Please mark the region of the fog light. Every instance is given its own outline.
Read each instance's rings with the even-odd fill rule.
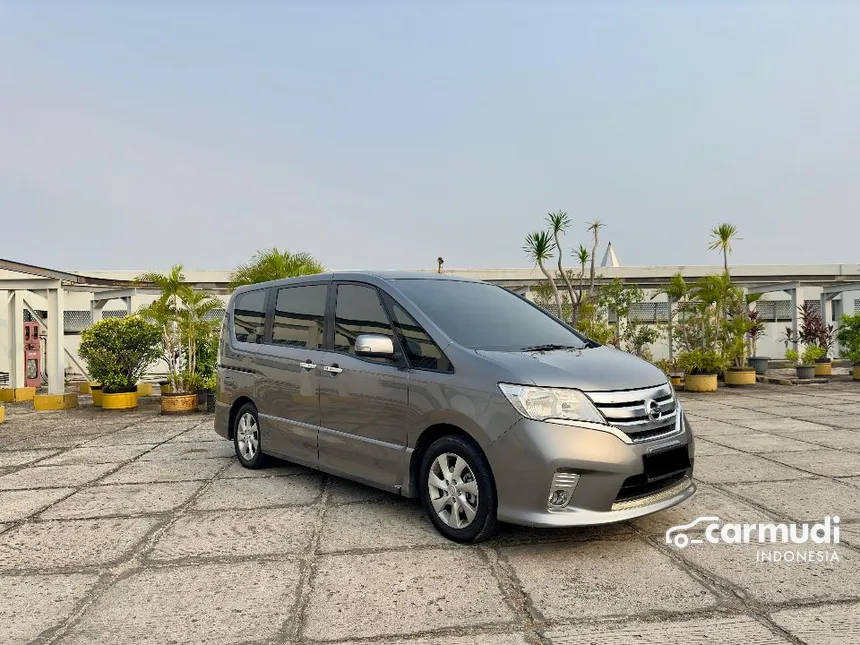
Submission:
[[[559,489],[554,491],[551,496],[549,501],[552,506],[562,506],[566,505],[569,500],[570,495],[568,491]]]
[[[553,509],[557,509],[566,506],[570,501],[575,488],[580,478],[579,474],[566,471],[557,471],[554,475],[550,489],[550,493],[548,499],[548,508]]]

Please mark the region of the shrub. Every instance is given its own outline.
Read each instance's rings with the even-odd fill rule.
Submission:
[[[842,356],[852,361],[855,365],[860,363],[860,312],[852,315],[847,314],[843,316],[838,330],[837,336],[840,346],[840,352]]]
[[[80,356],[86,360],[91,377],[103,385],[105,393],[132,390],[146,369],[159,356],[161,333],[159,327],[136,316],[121,318],[110,318],[102,320],[82,332],[82,338],[79,350]]]

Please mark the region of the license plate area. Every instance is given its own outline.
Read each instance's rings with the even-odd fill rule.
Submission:
[[[691,465],[687,445],[683,445],[647,454],[643,456],[644,468],[648,483],[663,479],[687,470]]]

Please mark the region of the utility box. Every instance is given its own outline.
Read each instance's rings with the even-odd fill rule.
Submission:
[[[41,362],[42,358],[39,322],[24,322],[24,365],[25,387],[33,387],[37,388],[41,386]]]

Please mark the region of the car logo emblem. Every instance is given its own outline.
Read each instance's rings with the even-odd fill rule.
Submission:
[[[662,416],[662,412],[658,404],[654,399],[650,399],[645,402],[645,410],[647,415],[650,420],[655,421],[659,420]]]

